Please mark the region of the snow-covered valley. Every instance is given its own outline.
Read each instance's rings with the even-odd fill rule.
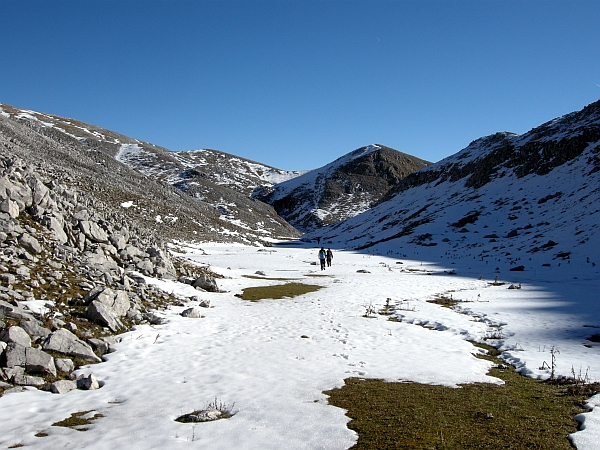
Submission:
[[[529,376],[549,377],[549,370],[539,370],[544,361],[550,362],[550,347],[558,347],[557,373],[565,375],[581,368],[596,380],[600,378],[600,345],[585,339],[598,332],[597,278],[585,277],[565,282],[570,274],[526,276],[512,272],[497,279],[494,271],[482,264],[468,269],[455,265],[447,267],[429,261],[349,251],[335,251],[332,267],[322,273],[315,264],[317,249],[296,244],[263,248],[208,243],[200,245],[178,245],[177,252],[184,248],[186,257],[226,277],[217,280],[221,293],[200,293],[187,284],[145,277],[147,282],[183,297],[197,296],[210,302],[210,308],[201,308],[204,318],[182,318],[181,311],[198,303],[196,299],[184,306],[174,306],[161,314],[167,321],[162,325],[140,325],[125,334],[103,363],[80,368],[79,373],[93,373],[103,386],[95,391],[76,390],[60,396],[34,389],[1,397],[0,445],[12,446],[20,444],[28,448],[245,448],[249,449],[312,448],[345,449],[356,443],[356,434],[347,428],[344,410],[329,405],[323,391],[341,386],[345,378],[356,377],[452,385],[475,382],[502,383],[487,375],[491,363],[474,357],[480,351],[468,341],[487,341],[505,350],[503,357]],[[284,284],[286,280],[322,286],[322,290],[292,298],[251,302],[236,297],[245,287]],[[206,423],[185,424],[174,421],[179,416],[204,407],[216,399],[233,408],[233,418]],[[599,408],[586,414],[585,430],[572,435],[578,449],[595,449],[600,439]],[[83,432],[51,425],[82,411],[101,415]],[[460,302],[454,311],[426,301],[441,295],[451,296]],[[391,316],[377,314],[389,299],[393,312]],[[511,283],[521,283],[521,289],[508,289]],[[376,312],[364,317],[370,307]],[[599,395],[591,401],[600,404]]]

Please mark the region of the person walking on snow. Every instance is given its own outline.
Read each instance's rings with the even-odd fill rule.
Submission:
[[[331,267],[332,260],[333,258],[333,254],[330,248],[328,248],[326,252],[326,257],[327,267]]]
[[[320,260],[321,270],[325,270],[326,254],[326,253],[323,247],[322,246],[318,254],[319,260]]]

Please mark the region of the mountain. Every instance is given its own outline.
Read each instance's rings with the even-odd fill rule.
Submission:
[[[135,144],[122,144],[116,157],[120,161],[149,176],[155,177],[175,186],[180,189],[200,198],[205,195],[205,181],[211,181],[210,186],[215,185],[227,187],[246,196],[250,195],[257,186],[270,186],[295,177],[301,175],[303,171],[285,171],[253,161],[223,152],[215,150],[207,149],[173,152],[165,149]]]
[[[600,100],[581,110],[550,121],[522,135],[504,132],[475,140],[458,153],[404,178],[371,210],[342,222],[315,231],[305,236],[308,240],[318,238],[336,245],[364,249],[377,246],[393,252],[427,254],[434,258],[467,258],[524,268],[553,266],[577,258],[591,264],[600,260]]]
[[[75,120],[0,104],[0,129],[7,151],[23,159],[44,174],[60,180],[69,186],[88,193],[112,211],[126,212],[127,220],[134,220],[159,233],[166,239],[207,240],[221,239],[249,243],[254,242],[265,243],[274,239],[298,236],[298,232],[278,216],[272,207],[254,199],[243,193],[254,187],[243,186],[237,191],[199,176],[193,179],[194,188],[188,196],[181,191],[182,174],[190,170],[190,156],[179,155],[163,148]]]
[[[271,190],[268,187],[257,189],[253,195],[257,198],[272,205],[279,214],[298,229],[306,231],[313,230],[322,226],[342,221],[366,211],[404,178],[431,163],[378,144],[373,144],[353,151],[322,167],[276,185]]]

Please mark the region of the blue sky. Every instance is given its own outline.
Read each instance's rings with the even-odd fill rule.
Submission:
[[[315,169],[363,145],[379,143],[434,162],[459,151],[475,139],[499,131],[525,132],[546,121],[581,108],[600,98],[600,1],[467,0],[375,1],[292,1],[77,0],[0,0],[0,103],[74,118],[175,150],[213,148],[288,170]]]

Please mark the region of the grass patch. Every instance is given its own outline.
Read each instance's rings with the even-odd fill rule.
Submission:
[[[310,273],[303,276],[310,277],[316,277],[314,278],[325,277],[331,278],[335,277],[332,275],[320,274],[314,273]]]
[[[254,302],[263,299],[275,299],[290,298],[312,292],[315,292],[322,288],[322,286],[299,283],[287,283],[282,285],[253,287],[247,288],[242,290],[242,294],[236,294],[236,296],[244,300],[248,300]]]
[[[456,305],[458,301],[448,297],[444,296],[439,296],[436,298],[431,300],[427,300],[428,303],[433,303],[447,308],[451,308]]]
[[[269,277],[254,275],[242,275],[243,278],[254,279],[266,280],[277,281],[286,281],[295,280],[298,278],[283,278]]]
[[[524,377],[514,372],[514,368],[501,365],[490,370],[490,375],[505,380],[505,386],[480,383],[468,384],[456,389],[440,386],[415,383],[389,383],[382,380],[346,379],[344,387],[325,392],[329,397],[329,403],[348,410],[347,416],[351,418],[348,427],[358,433],[359,437],[355,449],[520,449],[529,448],[555,450],[572,448],[567,436],[577,430],[576,414],[583,412],[581,406],[587,397],[571,395],[565,387]],[[495,356],[488,355],[482,358],[501,363]]]
[[[98,413],[91,417],[86,417],[91,411],[84,411],[80,412],[72,413],[70,417],[58,422],[52,424],[52,426],[58,426],[63,427],[72,428],[78,431],[86,431],[89,429],[84,426],[92,424],[93,421],[104,416]]]

